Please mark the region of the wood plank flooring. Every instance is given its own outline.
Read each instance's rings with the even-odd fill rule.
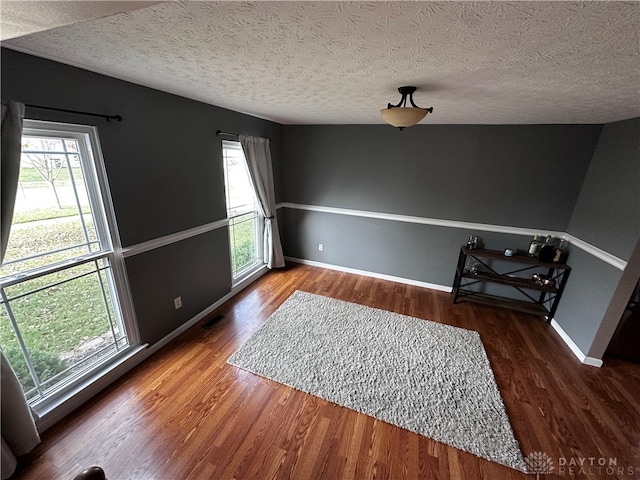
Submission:
[[[297,289],[478,331],[483,341],[516,436],[525,455],[542,451],[553,460],[554,473],[539,475],[544,479],[640,479],[640,365],[608,357],[602,369],[581,365],[551,327],[537,317],[469,303],[453,305],[450,294],[422,288],[296,264],[268,274],[211,314],[225,317],[209,331],[196,325],[43,435],[43,442],[24,459],[14,479],[67,480],[92,464],[103,466],[110,480],[263,479],[528,479],[532,477],[230,366],[225,360],[262,325],[275,309]]]

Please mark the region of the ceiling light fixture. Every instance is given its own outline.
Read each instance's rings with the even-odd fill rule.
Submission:
[[[413,100],[413,94],[417,88],[413,86],[402,86],[397,89],[402,96],[400,101],[396,106],[389,103],[387,107],[380,110],[383,119],[389,124],[402,130],[403,128],[412,126],[420,121],[429,113],[433,112],[433,107],[425,108],[421,108],[416,105]],[[406,107],[407,97],[408,95],[411,107]]]

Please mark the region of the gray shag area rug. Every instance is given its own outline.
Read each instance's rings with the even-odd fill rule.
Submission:
[[[490,460],[526,472],[525,461],[512,430],[483,345],[477,332],[359,305],[296,290],[241,348],[229,358],[228,363],[259,375]]]

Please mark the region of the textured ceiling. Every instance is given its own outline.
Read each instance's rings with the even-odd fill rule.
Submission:
[[[418,86],[414,99],[419,106],[435,108],[421,123],[467,124],[602,123],[640,116],[640,2],[198,2],[168,2],[36,33],[2,42],[5,46],[194,99],[286,124],[361,124],[382,123],[378,109],[399,100],[398,85]]]
[[[2,21],[2,27],[0,31],[0,39],[4,40],[65,25],[69,25],[82,21],[112,15],[116,13],[125,12],[159,3],[155,1],[108,1],[104,0],[98,1],[85,1],[79,0],[65,1],[13,0],[0,0],[0,14]]]

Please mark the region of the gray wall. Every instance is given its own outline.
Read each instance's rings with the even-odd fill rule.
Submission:
[[[635,248],[621,276],[602,321],[589,350],[588,355],[595,358],[601,358],[607,350],[612,339],[616,334],[619,324],[621,324],[625,311],[633,293],[640,280],[640,236]],[[636,337],[626,340],[633,340],[636,344],[640,343],[640,337],[636,332]]]
[[[604,126],[581,190],[568,229],[568,233],[628,262],[640,236],[640,118],[608,124]],[[571,264],[574,270],[556,316],[558,323],[584,352],[600,359],[620,318],[608,318],[609,325],[602,325],[605,312],[614,299],[614,294],[623,275],[622,271],[584,252],[577,251],[572,255]],[[599,330],[605,330],[609,335],[600,335],[598,343],[593,343]],[[626,304],[627,299],[618,299]]]
[[[572,268],[572,271],[556,313],[555,319],[562,328],[584,354],[588,354],[593,341],[602,321],[616,287],[622,275],[622,271],[615,267],[578,248],[573,248],[568,262]]]
[[[216,129],[271,138],[275,175],[279,175],[283,127],[277,124],[90,72],[2,48],[2,99],[14,99],[25,103],[85,111],[123,115],[123,122],[108,122],[98,118],[27,108],[26,118],[95,125],[98,129],[122,244],[126,247],[226,218],[220,137],[215,136]],[[230,261],[226,227],[214,232],[128,258],[126,263],[142,341],[153,343],[172,331],[230,291]],[[174,310],[173,297],[182,295],[184,307]]]
[[[522,125],[504,126],[474,125],[420,125],[401,131],[385,125],[337,126],[284,126],[284,166],[282,170],[282,201],[445,219],[565,231],[601,128],[597,125]]]
[[[204,310],[217,300],[229,292],[231,282],[228,229],[224,227],[126,259],[126,266],[137,315],[141,320],[139,326],[141,337],[151,344],[161,339]],[[180,295],[182,299],[183,307],[175,310],[173,300]],[[159,277],[161,282],[155,281]]]
[[[377,219],[285,208],[280,211],[279,219],[282,229],[282,237],[287,256],[335,265],[443,286],[452,285],[460,247],[470,235],[479,231]],[[492,232],[482,232],[482,239],[487,246],[497,248],[509,247],[523,250],[529,246],[530,237]],[[323,251],[318,250],[318,243],[323,243]]]
[[[399,214],[412,216],[560,231],[566,230],[601,129],[599,125],[536,125],[520,126],[420,125],[401,131],[388,126],[285,126],[282,177],[282,199],[286,202]],[[304,211],[285,208],[281,213],[285,254],[358,269],[450,286],[459,249],[471,233],[480,235],[488,248],[527,248],[530,237],[444,227],[438,227]],[[318,243],[324,243],[324,252],[318,252]]]
[[[640,118],[608,124],[604,126],[568,227],[569,233],[624,260],[628,260],[640,235]]]

